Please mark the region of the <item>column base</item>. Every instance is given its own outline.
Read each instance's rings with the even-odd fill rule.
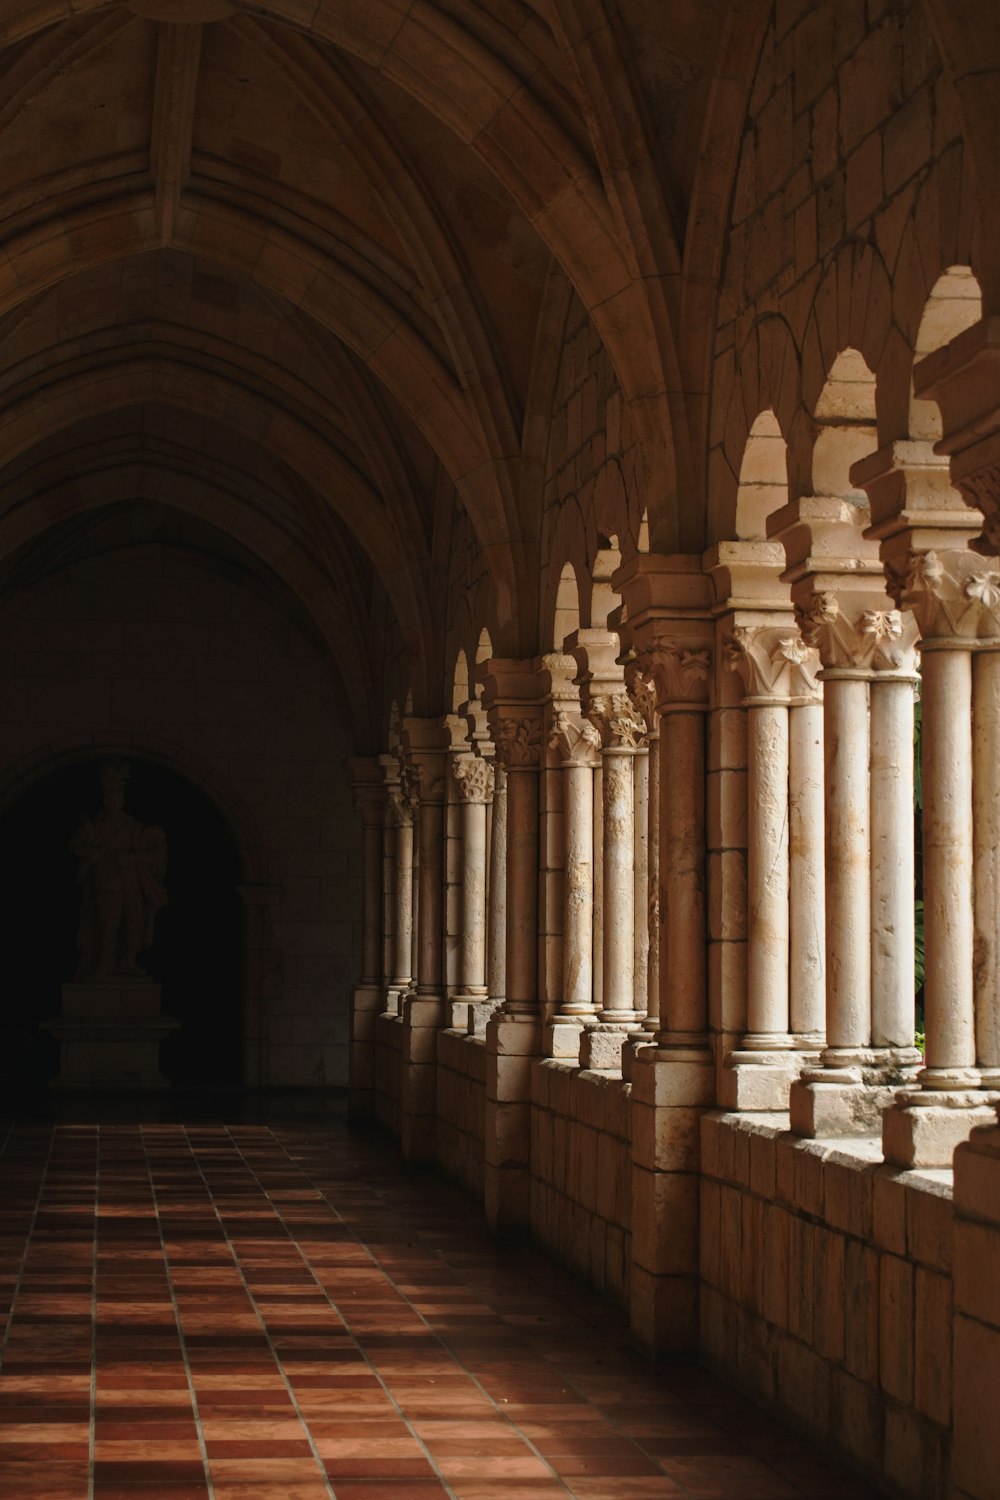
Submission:
[[[402,1014],[402,1002],[409,993],[409,982],[395,982],[385,990],[385,1002],[383,1014],[390,1016],[398,1016]]]
[[[583,1032],[580,1039],[579,1058],[581,1068],[597,1071],[620,1071],[622,1064],[622,1053],[627,1039],[641,1030],[641,1023],[637,1021],[607,1022],[601,1021]]]
[[[474,1005],[482,1003],[489,998],[485,993],[481,994],[464,992],[452,996],[447,1002],[448,1028],[468,1032],[470,1008]]]
[[[720,1075],[720,1107],[731,1110],[750,1112],[780,1112],[788,1109],[790,1088],[809,1059],[798,1051],[779,1049],[769,1051],[741,1050],[733,1051],[726,1059]]]
[[[489,998],[470,1004],[468,1008],[467,1035],[485,1038],[487,1026],[490,1019],[496,1011],[502,1007],[504,1001],[494,998]]]
[[[623,1082],[632,1082],[636,1058],[641,1051],[655,1045],[654,1035],[648,1030],[644,1028],[627,1036],[622,1052],[621,1069]]]
[[[789,1100],[790,1128],[801,1137],[879,1136],[884,1112],[891,1107],[899,1088],[915,1084],[921,1058],[916,1049],[867,1049],[826,1049],[821,1066],[806,1066],[791,1088]]]
[[[541,1055],[541,1025],[538,1015],[512,1015],[501,1009],[492,1015],[486,1025],[486,1077],[484,1121],[484,1208],[489,1228],[498,1233],[529,1227],[531,1208],[530,1135],[532,1062]]]
[[[900,1168],[951,1167],[955,1148],[965,1142],[975,1127],[996,1124],[996,1107],[1000,1094],[976,1089],[957,1091],[925,1089],[898,1093],[891,1107],[886,1109],[882,1121],[883,1154],[887,1162]]]
[[[581,1039],[585,1029],[594,1024],[594,1017],[557,1015],[543,1024],[542,1043],[544,1055],[566,1061],[579,1062]]]

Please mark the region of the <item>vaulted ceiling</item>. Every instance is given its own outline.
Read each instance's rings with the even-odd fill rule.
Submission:
[[[384,590],[413,660],[431,671],[441,608],[436,567],[457,506],[465,507],[493,577],[501,648],[529,647],[522,601],[537,575],[538,491],[525,477],[534,462],[531,415],[546,414],[546,356],[569,283],[603,340],[643,442],[654,546],[699,546],[701,520],[677,502],[694,487],[711,344],[711,309],[738,125],[767,5],[760,0],[105,0],[0,0],[0,562],[27,546],[37,572],[39,542],[60,519],[140,496],[201,517],[204,533],[253,557],[302,603],[353,682],[370,683],[372,589]],[[362,685],[356,703],[359,733],[375,708]]]

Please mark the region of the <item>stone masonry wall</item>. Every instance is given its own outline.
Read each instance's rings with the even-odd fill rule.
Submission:
[[[533,1232],[552,1252],[618,1303],[627,1306],[631,1242],[631,1177],[629,1091],[619,1077],[580,1070],[560,1060],[548,1059],[532,1065],[531,1151],[531,1221]]]
[[[437,1041],[437,1160],[441,1169],[460,1182],[481,1200],[483,1192],[484,1168],[484,1123],[486,1058],[484,1040],[456,1030],[446,1030],[439,1033]]]
[[[257,836],[269,890],[270,947],[254,956],[260,966],[261,1077],[247,1082],[274,1086],[346,1085],[349,995],[360,958],[360,885],[355,877],[359,837],[343,760],[349,752],[343,715],[331,689],[329,666],[305,637],[258,594],[184,561],[177,553],[152,547],[140,556],[77,570],[0,625],[0,774],[29,762],[38,773],[89,745],[163,744],[182,772],[221,786],[242,805]]]
[[[787,1133],[787,1117],[712,1113],[703,1119],[701,1213],[701,1354],[706,1363],[765,1403],[776,1407],[820,1442],[830,1445],[892,1493],[932,1500],[947,1494],[952,1393],[952,1206],[950,1172],[900,1172],[882,1164],[878,1142],[808,1142]]]

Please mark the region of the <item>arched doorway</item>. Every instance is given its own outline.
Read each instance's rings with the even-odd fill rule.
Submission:
[[[131,759],[125,810],[141,822],[161,826],[167,836],[167,906],[157,915],[153,945],[140,956],[140,963],[162,986],[162,1009],[182,1024],[163,1044],[160,1063],[170,1080],[179,1087],[238,1087],[242,1081],[243,1033],[243,958],[240,854],[225,819],[205,792],[174,770],[149,760]],[[40,1026],[60,1011],[60,985],[74,976],[80,892],[68,844],[83,815],[95,811],[100,801],[100,760],[94,758],[54,769],[26,789],[0,817],[0,900],[5,920],[4,983],[0,998],[0,1020],[4,1042],[0,1052],[0,1088],[19,1095],[44,1089],[58,1068],[58,1045]]]

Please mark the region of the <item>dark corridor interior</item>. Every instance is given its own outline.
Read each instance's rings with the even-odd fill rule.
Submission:
[[[237,889],[241,862],[229,828],[214,804],[196,785],[164,766],[133,759],[126,787],[125,811],[142,823],[162,827],[167,839],[167,906],[157,914],[152,946],[139,955],[139,965],[162,985],[162,1010],[182,1024],[161,1046],[161,1067],[179,1088],[234,1088],[242,1079],[242,903]],[[3,1040],[0,1049],[0,1085],[9,1096],[42,1097],[58,1068],[58,1043],[40,1027],[60,1011],[60,985],[73,978],[77,960],[76,935],[80,909],[80,889],[69,845],[83,815],[97,811],[101,801],[100,763],[96,758],[53,771],[29,787],[0,819],[0,882],[5,980],[0,1000]]]

